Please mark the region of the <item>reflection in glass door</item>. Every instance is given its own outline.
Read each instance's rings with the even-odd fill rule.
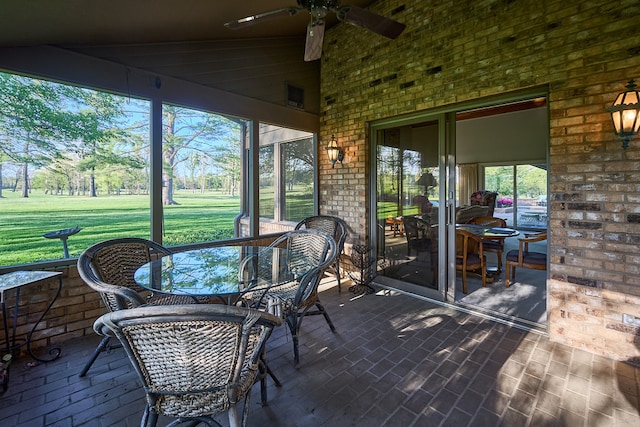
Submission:
[[[438,156],[439,138],[438,121],[434,121],[380,130],[377,134],[376,159],[376,200],[377,246],[379,262],[378,275],[425,290],[438,291],[438,229],[439,195],[440,190]]]

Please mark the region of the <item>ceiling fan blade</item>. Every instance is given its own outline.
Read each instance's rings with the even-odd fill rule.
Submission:
[[[293,7],[288,7],[280,9],[253,15],[233,21],[228,22],[224,24],[226,28],[233,29],[239,29],[247,27],[258,23],[285,16],[293,16],[297,14],[303,8]]]
[[[395,39],[402,33],[406,26],[399,22],[355,6],[346,5],[336,9],[336,15],[339,20],[350,24],[364,28],[391,39]]]
[[[313,61],[318,59],[321,57],[325,27],[325,23],[322,19],[313,21],[308,24],[307,31],[304,60],[307,61]]]

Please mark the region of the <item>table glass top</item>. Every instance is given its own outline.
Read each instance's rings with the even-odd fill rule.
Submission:
[[[313,263],[301,254],[294,253],[283,248],[237,246],[224,246],[179,252],[148,263],[139,268],[134,275],[136,282],[144,288],[159,292],[196,296],[221,296],[232,295],[252,290],[263,290],[274,284],[283,283],[295,279],[313,267]]]
[[[6,274],[0,275],[0,291],[2,291],[19,287],[51,278],[62,274],[61,272],[49,271],[15,271]]]

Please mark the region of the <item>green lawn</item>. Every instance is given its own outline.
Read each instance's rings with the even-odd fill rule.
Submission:
[[[83,230],[68,239],[70,257],[76,257],[87,247],[94,243],[111,238],[130,236],[150,238],[149,195],[134,196],[130,195],[96,197],[45,195],[35,191],[26,200],[17,193],[4,190],[0,199],[0,266],[4,266],[63,258],[62,243],[57,239],[44,239],[43,234],[57,230],[81,226]],[[233,221],[239,210],[239,198],[213,192],[204,193],[185,191],[176,191],[175,198],[179,205],[165,207],[165,235],[163,243],[169,245],[227,238],[233,237]]]

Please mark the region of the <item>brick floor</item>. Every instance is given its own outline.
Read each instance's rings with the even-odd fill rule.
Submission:
[[[640,369],[551,342],[542,334],[522,330],[406,295],[385,291],[359,297],[345,290],[339,294],[334,286],[321,293],[321,298],[338,330],[334,335],[321,316],[304,318],[301,339],[301,362],[298,369],[293,368],[291,339],[285,327],[277,329],[268,345],[269,364],[284,385],[279,388],[269,381],[269,405],[261,407],[258,387],[254,388],[250,405],[249,426],[563,426],[640,426],[639,403]],[[0,426],[139,426],[144,404],[143,393],[121,348],[102,354],[84,379],[77,375],[99,340],[97,336],[64,343],[62,357],[54,362],[28,367],[26,357],[12,364],[9,390],[0,399]],[[219,415],[221,425],[227,425],[226,415]]]

